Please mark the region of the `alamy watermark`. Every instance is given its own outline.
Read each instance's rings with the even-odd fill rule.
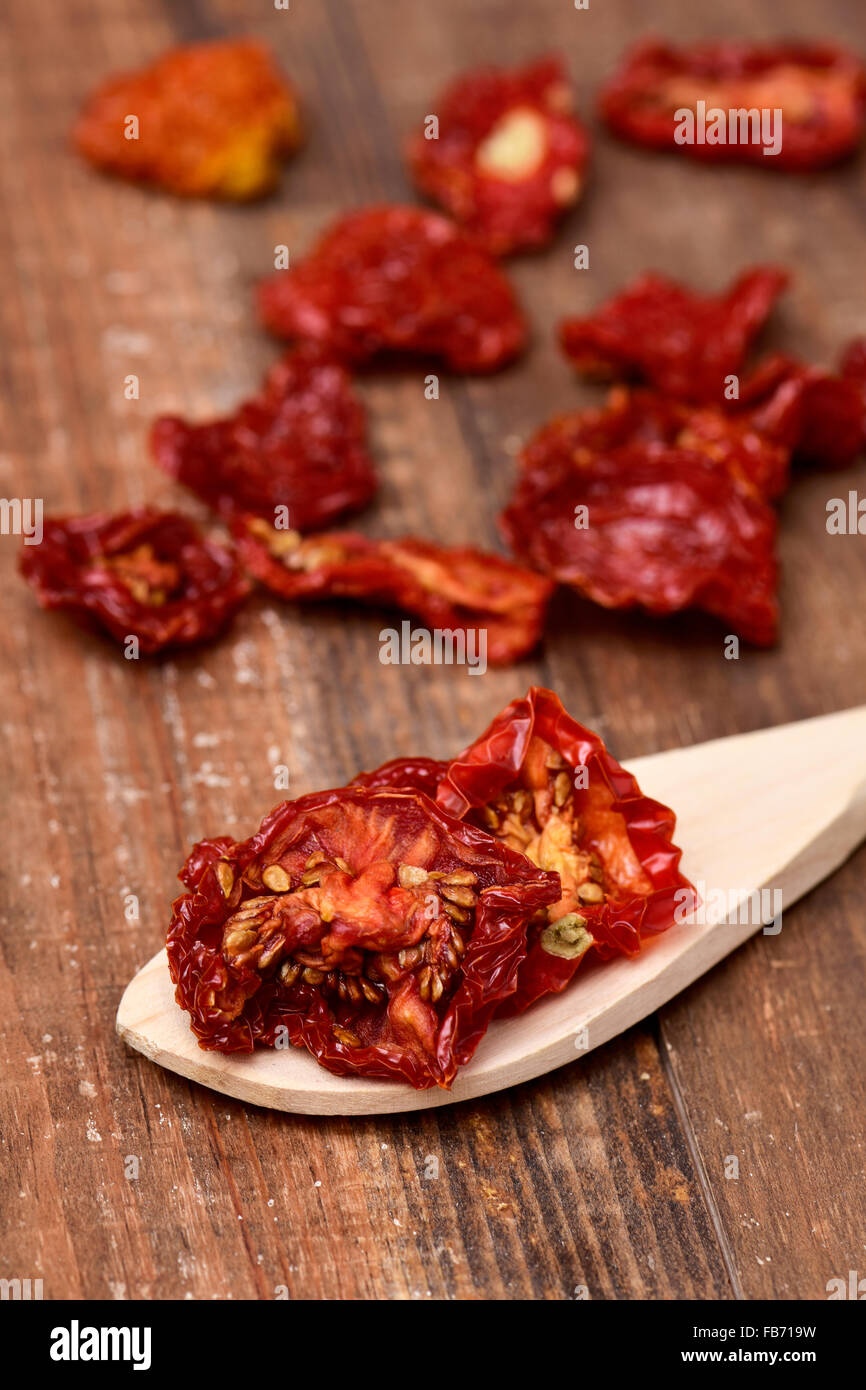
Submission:
[[[0,1301],[30,1301],[43,1299],[43,1278],[17,1278],[0,1278]]]
[[[386,628],[379,632],[379,659],[381,664],[422,665],[465,665],[470,674],[484,674],[487,669],[487,630],[483,628],[451,629],[435,629],[413,628],[410,620],[404,620],[399,628]]]
[[[674,114],[674,141],[681,145],[758,145],[762,147],[764,156],[777,156],[782,150],[782,108],[732,108],[726,111],[722,108],[708,105],[705,100],[698,100],[694,107],[679,107]]]
[[[846,1300],[866,1301],[866,1278],[861,1278],[857,1270],[848,1270],[847,1279],[837,1276],[828,1280],[825,1286],[829,1301]]]
[[[681,922],[688,920],[701,925],[709,923],[748,924],[762,927],[764,935],[778,935],[782,927],[782,890],[766,888],[750,890],[741,888],[721,889],[708,889],[703,880],[697,880],[695,887],[700,901],[697,907],[693,907],[693,895],[690,889],[678,889],[675,895],[674,921]]]
[[[52,1329],[49,1353],[51,1361],[131,1362],[134,1371],[147,1370],[151,1367],[151,1350],[152,1332],[150,1327],[128,1326],[82,1326],[76,1318],[67,1326],[59,1325]]]
[[[829,498],[826,503],[826,529],[829,534],[866,535],[866,497],[861,498],[855,489],[848,490],[847,498]]]
[[[43,538],[43,500],[39,498],[0,498],[0,535],[23,535],[25,545],[40,545]]]

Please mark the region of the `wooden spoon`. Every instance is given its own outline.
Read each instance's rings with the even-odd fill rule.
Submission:
[[[866,705],[831,715],[640,758],[628,763],[645,793],[673,807],[677,814],[676,842],[684,848],[683,871],[697,886],[705,904],[695,920],[681,923],[649,942],[637,958],[585,965],[564,994],[548,997],[519,1017],[493,1023],[470,1064],[459,1073],[451,1090],[417,1091],[404,1084],[332,1075],[300,1049],[260,1050],[246,1057],[201,1050],[189,1028],[188,1016],[176,1005],[164,949],[139,971],[125,991],[117,1015],[117,1030],[127,1043],[161,1065],[213,1089],[251,1103],[292,1112],[331,1115],[393,1113],[449,1104],[510,1087],[570,1062],[650,1014],[726,956],[776,914],[780,892],[783,911],[837,868],[866,836]],[[763,949],[770,960],[781,921],[771,925]],[[765,889],[763,918],[756,910],[755,890]]]

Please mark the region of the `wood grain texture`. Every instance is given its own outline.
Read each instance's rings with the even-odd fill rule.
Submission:
[[[123,986],[160,944],[184,851],[201,834],[250,830],[274,800],[273,765],[286,763],[298,795],[401,752],[451,753],[532,680],[547,683],[618,752],[640,754],[830,711],[864,700],[863,538],[826,535],[825,500],[866,484],[863,462],[848,474],[802,478],[782,505],[783,637],[778,649],[724,661],[720,631],[696,617],[656,625],[560,597],[543,654],[515,671],[472,677],[455,669],[380,667],[376,654],[383,615],[331,608],[293,612],[257,600],[222,643],[193,655],[133,667],[102,643],[39,611],[14,573],[18,540],[0,537],[5,617],[0,629],[4,826],[0,1054],[4,1224],[0,1276],[43,1277],[46,1297],[269,1298],[282,1286],[294,1297],[485,1298],[640,1298],[823,1297],[827,1279],[864,1266],[863,853],[790,913],[779,938],[758,938],[657,1018],[551,1078],[443,1112],[383,1120],[328,1121],[269,1114],[211,1095],[125,1051],[112,1029]],[[863,18],[854,4],[734,0],[721,17],[675,0],[620,0],[579,13],[563,0],[389,3],[385,0],[294,0],[288,13],[244,0],[151,4],[144,0],[86,0],[48,8],[7,0],[0,46],[1,494],[44,497],[47,511],[118,507],[146,500],[195,508],[148,463],[144,440],[150,418],[166,409],[204,416],[241,398],[276,353],[254,322],[249,291],[282,241],[300,253],[326,218],[355,203],[408,195],[398,144],[444,80],[472,60],[513,61],[559,47],[572,64],[583,108],[622,48],[642,32],[828,35],[866,52]],[[424,402],[421,371],[370,375],[363,384],[384,486],[365,529],[496,544],[494,515],[511,487],[513,443],[553,412],[597,396],[575,383],[551,333],[561,313],[587,307],[648,266],[713,287],[753,260],[782,259],[796,276],[766,340],[826,361],[865,318],[864,162],[805,179],[649,158],[617,144],[593,123],[594,161],[589,192],[548,253],[512,263],[514,280],[534,323],[533,351],[520,365],[489,381],[444,380],[440,401]],[[90,84],[181,39],[249,30],[272,42],[310,111],[310,140],[271,202],[244,210],[180,203],[100,178],[69,155],[66,131]],[[590,245],[591,271],[572,270],[574,242]],[[126,373],[141,375],[141,400],[123,399]],[[139,897],[139,920],[124,921],[126,895]],[[724,1178],[726,1156],[740,1158],[740,1178]],[[797,767],[781,770],[797,795]]]

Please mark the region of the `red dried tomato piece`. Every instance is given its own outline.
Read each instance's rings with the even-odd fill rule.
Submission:
[[[394,605],[421,618],[429,628],[449,632],[486,632],[486,659],[493,664],[511,664],[529,653],[539,641],[553,585],[550,581],[499,556],[464,547],[442,547],[413,537],[395,541],[373,540],[352,532],[330,532],[303,539],[295,532],[278,530],[253,517],[239,523],[235,530],[240,555],[250,573],[275,594],[290,600],[342,598]]]
[[[572,424],[569,416],[545,426],[528,445],[515,493],[500,522],[505,536],[517,557],[607,608],[639,607],[659,616],[696,606],[721,618],[745,639],[762,646],[775,641],[778,613],[776,596],[775,515],[748,478],[713,458],[704,444],[635,443],[607,450],[575,450],[571,445]]]
[[[459,1066],[471,1058],[495,1009],[514,989],[526,950],[527,920],[558,897],[560,881],[476,828],[454,820],[420,793],[356,787],[323,792],[277,806],[247,842],[211,841],[193,851],[193,867],[183,872],[195,889],[176,900],[166,942],[178,1004],[190,1013],[192,1028],[204,1049],[250,1053],[256,1044],[274,1046],[284,1040],[306,1048],[331,1072],[408,1080],[414,1087],[449,1086]]]
[[[427,138],[423,130],[411,138],[407,155],[415,183],[497,255],[542,246],[550,241],[557,221],[580,194],[589,150],[588,134],[572,113],[573,91],[561,60],[551,56],[515,70],[481,69],[461,76],[433,103],[438,119],[438,138]]]
[[[787,281],[785,272],[771,267],[758,267],[744,273],[721,295],[701,296],[662,276],[649,272],[586,318],[567,318],[560,327],[562,346],[578,372],[593,376],[621,376],[645,381],[683,401],[724,405],[725,377],[738,374],[750,346]]]
[[[690,406],[647,390],[616,387],[609,392],[604,408],[572,412],[556,418],[529,442],[522,456],[525,468],[544,468],[556,457],[580,466],[588,461],[593,453],[606,452],[628,445],[645,445],[650,453],[659,449],[678,448],[697,451],[742,480],[749,482],[766,500],[778,497],[786,490],[789,480],[790,449],[786,441],[771,439],[757,429],[745,412],[740,418],[711,406]]]
[[[250,39],[234,39],[175,48],[142,70],[109,79],[90,96],[75,126],[74,141],[80,153],[100,169],[137,181],[156,185],[176,194],[245,200],[269,191],[277,183],[281,159],[294,151],[302,140],[296,95],[277,70],[266,47]]]
[[[259,287],[259,308],[264,325],[277,335],[289,339],[306,338],[319,342],[349,361],[365,362],[379,353],[417,353],[437,356],[456,372],[494,371],[516,357],[526,342],[526,328],[510,285],[496,262],[449,219],[414,207],[380,206],[352,213],[333,224],[306,258],[293,268],[268,277]]]
[[[744,418],[769,441],[774,441],[790,451],[799,462],[833,468],[848,467],[863,449],[866,442],[866,393],[844,358],[839,376],[782,354],[776,354],[764,360],[741,384],[739,398],[727,407]]]
[[[793,43],[754,45],[731,41],[677,46],[651,40],[637,45],[600,93],[600,110],[610,127],[624,139],[655,149],[677,149],[695,158],[711,161],[756,162],[767,168],[806,170],[828,166],[853,152],[861,140],[866,89],[862,64],[840,49],[827,44]],[[781,110],[781,145],[776,154],[764,155],[765,139],[774,133],[755,126],[761,112]],[[688,109],[695,117],[694,139],[684,143],[675,134],[683,128],[674,114]],[[719,124],[712,114],[720,110],[724,115]],[[701,129],[710,137],[700,140]],[[730,112],[737,123],[732,129]]]
[[[178,514],[144,509],[112,516],[101,514],[45,521],[42,544],[24,549],[19,567],[45,609],[64,609],[87,625],[100,625],[119,641],[137,636],[141,655],[206,640],[223,628],[248,595],[251,587],[236,566],[232,553],[203,536],[189,520]]]
[[[533,687],[525,698],[511,702],[472,745],[450,763],[438,789],[438,803],[451,814],[478,825],[538,867],[558,875],[562,896],[532,919],[528,957],[520,967],[518,989],[500,1005],[499,1013],[518,1013],[542,995],[563,990],[590,949],[606,960],[618,954],[633,956],[641,949],[643,935],[660,933],[689,914],[699,899],[679,870],[681,852],[673,843],[675,813],[642,793],[636,780],[610,755],[600,737],[570,717],[553,691]]]
[[[225,517],[253,513],[274,522],[279,507],[287,507],[290,526],[303,531],[330,523],[340,514],[366,506],[378,485],[366,444],[365,412],[352,390],[350,377],[342,366],[327,358],[314,346],[302,344],[269,371],[262,391],[229,417],[194,426],[176,417],[160,417],[150,432],[152,453],[161,467]]]

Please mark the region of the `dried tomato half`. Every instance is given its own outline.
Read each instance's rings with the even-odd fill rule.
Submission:
[[[580,373],[595,377],[620,376],[646,382],[682,401],[724,405],[725,378],[739,373],[750,346],[787,281],[786,273],[773,267],[758,267],[742,274],[728,290],[718,295],[701,296],[669,279],[648,272],[586,318],[568,318],[560,327],[563,350]]]
[[[176,47],[142,70],[108,79],[88,100],[74,128],[74,141],[80,153],[96,166],[115,175],[158,186],[178,195],[247,200],[269,191],[277,183],[281,159],[295,150],[302,139],[297,99],[264,46],[250,39],[234,39]]]
[[[365,413],[345,369],[312,345],[300,345],[268,372],[262,391],[227,418],[195,425],[173,416],[157,418],[151,430],[151,450],[160,466],[226,518],[253,513],[274,522],[279,507],[287,507],[290,526],[302,531],[326,525],[345,512],[363,508],[374,494],[378,482],[367,450]]]
[[[782,354],[776,354],[765,359],[741,382],[739,399],[730,403],[729,409],[738,413],[768,440],[781,444],[800,462],[832,468],[848,467],[866,445],[866,393],[856,374],[856,346],[843,355],[838,375]]]
[[[192,866],[182,874],[195,887],[175,902],[166,942],[178,1004],[187,1011],[202,1048],[227,1052],[251,1052],[256,1044],[274,1046],[284,1040],[306,1048],[331,1072],[408,1080],[414,1087],[449,1086],[459,1066],[471,1058],[495,1009],[514,989],[526,949],[527,921],[559,896],[559,880],[473,826],[456,821],[419,792],[354,788],[322,792],[275,807],[254,836],[239,845],[223,838],[195,848]]]
[[[694,606],[718,616],[743,638],[761,646],[775,641],[778,617],[775,513],[749,479],[715,460],[704,444],[635,443],[607,450],[573,449],[569,416],[549,423],[529,442],[515,492],[501,519],[502,531],[518,558],[607,608],[639,607],[661,616]]]
[[[526,328],[510,285],[500,268],[484,250],[447,218],[411,206],[379,206],[351,213],[335,222],[305,259],[292,268],[269,277],[259,286],[259,310],[265,326],[278,336],[290,339],[312,339],[349,361],[364,362],[381,353],[434,355],[457,372],[486,372],[498,369],[518,355],[526,341]]]
[[[86,625],[99,625],[120,641],[137,636],[141,655],[205,640],[218,633],[248,596],[251,586],[237,567],[232,553],[202,535],[186,517],[173,513],[144,509],[117,515],[99,514],[45,521],[42,544],[22,551],[21,572],[34,589],[43,608],[64,609]]]
[[[758,162],[762,167],[803,170],[825,167],[852,153],[861,140],[866,92],[863,65],[841,49],[827,44],[791,43],[756,45],[727,41],[681,46],[650,40],[636,46],[600,92],[600,111],[611,128],[624,139],[654,149],[677,149],[695,158],[711,161]],[[781,110],[781,146],[775,154],[765,155],[763,142],[771,132],[760,133],[750,113]],[[676,140],[678,125],[675,113],[687,110],[698,116],[692,141]],[[724,113],[721,126],[710,116],[714,111]],[[706,121],[700,122],[700,102]],[[732,132],[730,112],[737,123]],[[706,136],[701,141],[698,123]]]
[[[551,56],[515,70],[480,69],[461,76],[432,104],[438,120],[438,134],[430,139],[426,127],[411,138],[408,148],[409,165],[416,184],[472,233],[495,255],[543,246],[550,241],[557,221],[580,194],[590,144],[585,130],[573,114],[573,92],[562,62]]]
[[[532,919],[528,956],[520,968],[517,991],[502,1002],[499,1013],[518,1013],[542,995],[563,990],[590,949],[605,960],[618,954],[635,955],[641,948],[643,935],[662,932],[697,906],[697,894],[679,870],[681,851],[673,843],[675,813],[643,794],[636,780],[610,755],[600,737],[570,717],[553,691],[533,687],[525,698],[511,702],[472,745],[450,763],[439,785],[437,801],[450,814],[478,825],[538,867],[558,875],[561,896]]]
[[[650,451],[671,447],[697,451],[733,475],[752,484],[763,497],[773,500],[786,490],[789,480],[790,447],[787,441],[770,438],[759,430],[745,412],[739,417],[710,406],[689,406],[646,389],[612,388],[603,407],[568,413],[556,418],[532,439],[522,455],[525,468],[546,468],[555,457],[573,461],[578,467],[590,460],[592,454],[614,450],[627,445],[644,445]]]
[[[235,532],[239,553],[249,572],[271,591],[289,600],[347,598],[373,603],[392,604],[420,618],[433,630],[486,632],[486,658],[493,664],[511,664],[528,654],[539,642],[553,585],[549,580],[504,558],[469,548],[443,547],[413,537],[395,541],[373,540],[353,532],[326,532],[304,539],[296,532],[276,529],[256,517],[238,522]]]

